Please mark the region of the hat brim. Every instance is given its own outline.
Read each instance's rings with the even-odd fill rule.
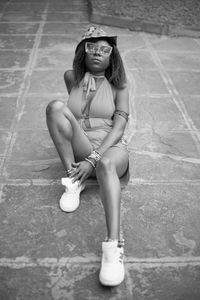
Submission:
[[[105,40],[108,41],[109,44],[117,46],[117,36],[101,36],[99,37],[92,37],[86,38],[80,41],[77,46],[75,50],[75,54],[77,51],[79,46],[83,43],[89,41],[101,40]]]

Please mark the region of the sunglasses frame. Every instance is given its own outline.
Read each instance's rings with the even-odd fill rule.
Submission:
[[[103,45],[99,46],[95,43],[90,42],[86,42],[85,45],[85,51],[86,53],[93,54],[97,52],[97,51],[91,52],[93,51],[88,51],[88,49],[87,45],[90,44],[95,45],[98,49],[98,51],[102,56],[106,56],[106,57],[110,56],[112,52],[112,48],[111,46]],[[106,47],[110,49],[109,54],[107,54],[103,53],[100,49],[102,47]]]

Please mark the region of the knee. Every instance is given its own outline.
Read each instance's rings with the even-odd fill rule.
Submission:
[[[97,164],[96,170],[97,174],[104,174],[109,173],[114,171],[114,166],[110,159],[107,157],[102,157],[100,161]]]
[[[64,103],[62,101],[58,100],[54,100],[52,101],[47,105],[46,110],[46,114],[47,116],[51,116],[53,114],[57,112],[61,112],[64,106]]]

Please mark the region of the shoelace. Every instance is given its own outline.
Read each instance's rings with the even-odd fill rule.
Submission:
[[[124,255],[121,251],[119,257],[119,262],[122,263],[123,263],[123,259]]]

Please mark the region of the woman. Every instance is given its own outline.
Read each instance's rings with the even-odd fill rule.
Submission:
[[[66,104],[61,101],[55,100],[48,104],[47,111],[47,125],[51,136],[66,171],[66,178],[62,178],[62,183],[65,187],[65,191],[60,200],[60,208],[66,212],[72,212],[78,208],[80,201],[80,194],[84,187],[84,182],[87,178],[96,176],[99,185],[101,198],[105,212],[107,231],[107,238],[102,244],[102,260],[99,278],[101,283],[108,286],[114,286],[119,284],[124,280],[123,246],[120,242],[120,204],[121,190],[119,178],[124,175],[128,167],[128,155],[127,146],[123,136],[128,119],[129,111],[129,99],[125,73],[123,63],[117,47],[117,37],[107,35],[102,29],[92,26],[88,30],[84,35],[76,48],[73,64],[73,70],[65,71],[64,78],[69,95],[68,103]]]

